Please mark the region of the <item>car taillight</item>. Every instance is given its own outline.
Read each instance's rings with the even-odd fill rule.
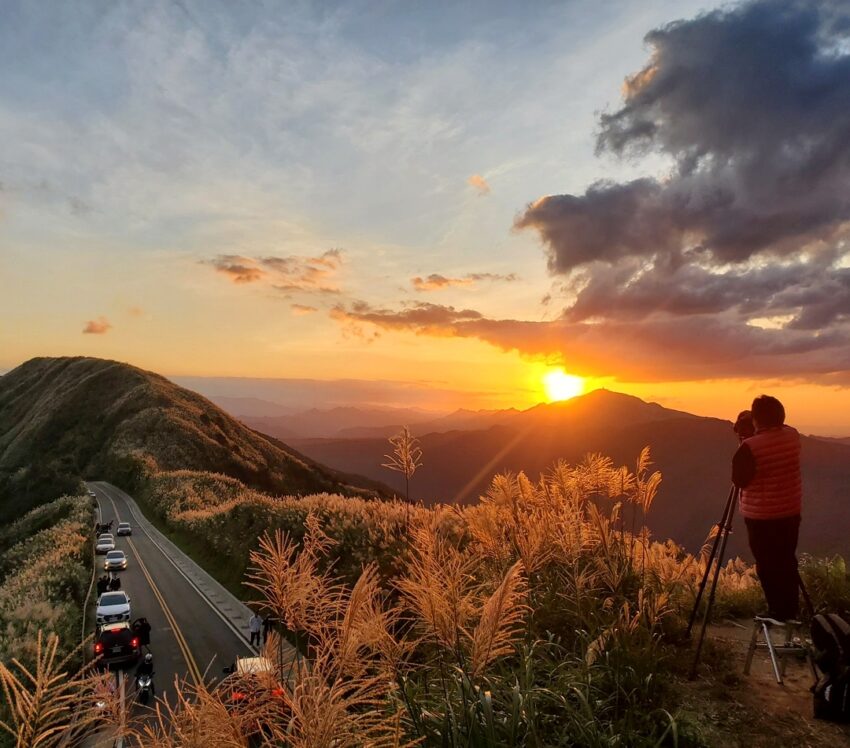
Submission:
[[[133,648],[138,648],[139,646],[139,639],[134,637],[131,641],[131,644]]]
[[[94,648],[95,653],[102,653],[103,649],[103,644],[100,642],[96,642]]]

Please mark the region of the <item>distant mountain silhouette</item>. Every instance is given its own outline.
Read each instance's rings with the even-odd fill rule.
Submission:
[[[33,358],[0,378],[0,519],[11,517],[35,504],[75,489],[82,478],[106,479],[131,489],[152,471],[189,469],[229,475],[252,487],[274,494],[296,494],[350,491],[354,485],[370,491],[381,487],[372,481],[342,474],[320,465],[276,439],[254,432],[201,396],[176,385],[161,376],[121,363],[90,358]]]
[[[299,411],[295,408],[260,398],[217,395],[211,395],[207,398],[226,412],[238,418],[249,417],[260,417],[265,418],[287,416]]]
[[[568,401],[538,406],[522,412],[509,412],[506,425],[423,434],[420,438],[424,463],[411,482],[411,494],[427,503],[439,501],[475,502],[496,472],[523,470],[534,479],[560,458],[574,463],[590,452],[602,452],[619,463],[632,465],[642,447],[649,444],[656,467],[663,472],[664,480],[647,522],[657,538],[673,538],[693,551],[702,544],[713,523],[719,519],[730,487],[730,459],[738,445],[730,421],[696,416],[614,392],[599,390]],[[846,497],[850,482],[850,447],[803,436],[803,462],[805,490],[801,551],[850,552],[850,503]],[[336,468],[382,480],[401,493],[403,486],[397,475],[380,467],[389,446],[385,438],[369,438],[295,441],[297,448],[314,458]],[[746,535],[740,518],[730,546],[733,552],[746,555]],[[498,417],[489,413],[481,417],[480,424]]]
[[[396,433],[401,428],[401,424],[413,424],[432,419],[434,414],[416,409],[335,407],[328,409],[311,409],[284,415],[268,417],[246,414],[233,413],[252,428],[281,439],[339,437],[349,437],[352,430],[355,435],[366,435],[370,436]]]

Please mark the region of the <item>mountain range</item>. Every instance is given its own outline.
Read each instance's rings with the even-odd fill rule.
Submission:
[[[642,447],[649,444],[656,468],[663,473],[663,481],[647,522],[656,537],[674,539],[692,550],[698,549],[721,515],[730,486],[730,460],[738,444],[730,421],[693,415],[604,389],[580,397],[519,411],[459,412],[446,418],[413,425],[423,451],[423,464],[411,480],[411,496],[424,502],[473,502],[485,491],[494,473],[523,471],[534,479],[560,459],[573,463],[596,451],[612,457],[618,464],[633,464]],[[803,435],[804,513],[800,550],[822,553],[850,551],[850,504],[846,495],[850,482],[850,444]],[[301,452],[328,466],[387,482],[400,496],[404,492],[402,476],[381,467],[389,448],[386,428],[347,430],[355,438],[295,439],[290,442]],[[730,543],[732,552],[746,555],[746,538],[741,521]]]
[[[113,361],[78,357],[33,359],[0,377],[0,521],[8,520],[32,506],[78,488],[80,479],[102,478],[130,490],[143,487],[146,477],[159,471],[194,470],[231,476],[251,487],[275,495],[331,492],[383,496],[403,492],[403,477],[382,467],[390,448],[386,438],[410,418],[420,418],[411,425],[422,446],[423,463],[411,480],[411,496],[426,503],[474,503],[497,473],[523,471],[534,480],[561,458],[573,464],[589,453],[603,453],[619,464],[632,465],[642,448],[649,444],[655,465],[664,478],[647,522],[656,537],[673,539],[695,551],[721,515],[730,484],[730,459],[738,444],[729,421],[692,415],[603,389],[560,403],[541,405],[522,411],[459,411],[440,418],[419,410],[343,408],[237,420],[207,399],[156,374]],[[850,446],[845,440],[803,437],[804,516],[799,549],[815,553],[848,552],[850,531]],[[739,520],[739,530],[732,536],[731,552],[746,555],[746,539]],[[333,433],[334,438],[302,438],[311,433]],[[294,436],[281,442],[282,428],[291,428]],[[248,404],[263,413],[263,402]]]

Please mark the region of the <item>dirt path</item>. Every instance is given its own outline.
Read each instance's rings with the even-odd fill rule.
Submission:
[[[710,726],[704,736],[710,744],[725,748],[837,748],[850,745],[850,728],[813,719],[811,686],[813,678],[809,666],[803,661],[788,661],[783,685],[776,684],[768,653],[762,649],[756,652],[750,675],[743,675],[743,666],[752,631],[752,621],[744,621],[711,626],[708,633],[706,653],[700,679],[689,686],[686,704],[695,710],[707,709]]]

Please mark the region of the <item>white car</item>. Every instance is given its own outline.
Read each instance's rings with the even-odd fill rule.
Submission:
[[[123,551],[119,550],[112,550],[107,553],[104,564],[104,571],[114,571],[125,570],[127,567],[127,559]]]
[[[120,522],[117,527],[116,534],[119,536],[128,536],[132,535],[132,530],[131,526],[129,522]]]
[[[96,621],[98,625],[119,621],[126,621],[130,620],[130,599],[126,592],[122,591],[115,591],[113,592],[106,592],[101,595],[97,602],[96,615]]]
[[[115,549],[114,537],[110,534],[102,534],[97,538],[95,549],[97,554],[104,554]]]

